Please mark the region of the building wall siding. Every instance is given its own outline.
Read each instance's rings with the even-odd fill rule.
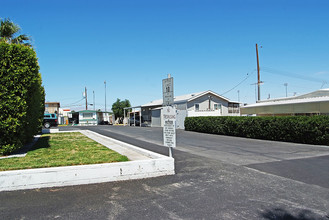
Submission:
[[[301,114],[315,113],[322,114],[328,114],[329,112],[329,102],[314,102],[310,103],[303,103],[293,104],[277,105],[261,106],[246,108],[242,108],[241,110],[241,114],[248,114],[267,115],[279,115],[284,114],[288,115]]]
[[[152,110],[152,120],[151,127],[161,127],[161,109],[155,109],[157,110]]]
[[[204,111],[208,109],[209,107],[209,101],[208,94],[193,100],[187,103],[187,110],[190,111],[195,110],[195,104],[199,104],[199,109],[200,111]],[[217,97],[212,96],[210,102],[211,110],[214,110],[214,104],[221,104],[221,111],[223,115],[228,115],[228,102],[224,100]]]

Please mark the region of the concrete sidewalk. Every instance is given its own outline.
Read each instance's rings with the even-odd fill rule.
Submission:
[[[132,161],[152,159],[162,157],[163,155],[149,151],[146,150],[123,142],[118,140],[101,135],[95,132],[93,132],[89,130],[79,130],[79,132],[83,134],[89,138],[103,145],[104,146],[117,152],[128,157],[128,159]]]

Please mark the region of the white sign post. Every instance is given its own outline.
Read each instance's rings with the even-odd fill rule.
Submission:
[[[169,76],[167,79],[163,79],[162,81],[163,93],[163,106],[168,106],[173,105],[174,100],[173,89],[173,78]]]
[[[169,156],[173,158],[172,149],[172,148],[176,147],[176,109],[172,106],[174,102],[173,83],[173,78],[168,73],[168,77],[167,79],[163,79],[162,83],[163,91],[163,121],[164,119],[163,136],[164,146],[168,147],[169,149]]]
[[[163,132],[164,146],[171,148],[175,148],[176,146],[176,122],[176,109],[170,106],[167,106],[163,108],[163,113],[164,125]]]

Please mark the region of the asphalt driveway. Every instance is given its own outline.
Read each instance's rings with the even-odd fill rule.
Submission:
[[[211,135],[200,134],[192,132],[177,131],[177,147],[174,152],[176,171],[176,175],[141,180],[33,190],[0,193],[0,219],[153,219],[308,219],[329,219],[329,190],[328,181],[319,181],[328,176],[327,172],[329,149],[325,147],[253,140]],[[163,154],[168,154],[167,149],[161,146],[162,141],[161,129],[151,128],[98,126],[94,127],[79,127],[79,129],[89,129],[114,138]],[[306,176],[306,170],[307,166],[312,166],[308,179],[298,177]],[[309,182],[310,177],[315,182]]]
[[[224,162],[229,164],[242,165],[255,169],[269,173],[296,180],[329,188],[329,146],[322,146],[259,140],[235,137],[215,135],[192,132],[181,130],[177,130],[177,146],[176,150],[190,153],[196,155]],[[123,141],[127,141],[126,136],[138,140],[155,144],[149,150],[156,150],[155,145],[162,145],[162,128],[151,128],[108,126],[87,127],[96,132],[119,139]],[[167,154],[167,149],[161,147],[157,152]],[[132,144],[139,144],[132,141]]]

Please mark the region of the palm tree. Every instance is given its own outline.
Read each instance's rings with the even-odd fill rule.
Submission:
[[[1,18],[0,27],[0,42],[3,42],[17,44],[21,44],[25,45],[30,46],[30,43],[25,41],[29,41],[30,39],[31,38],[24,34],[16,37],[14,36],[20,31],[20,27],[16,24],[14,23],[9,19],[7,18],[3,20]]]

